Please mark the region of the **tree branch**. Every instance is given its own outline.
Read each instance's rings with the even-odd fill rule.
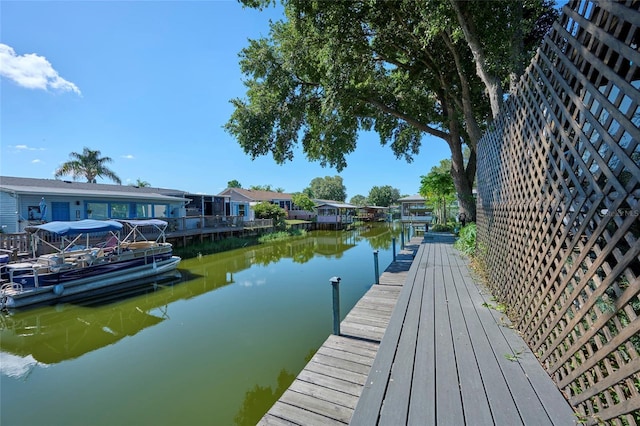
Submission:
[[[400,112],[393,108],[389,107],[381,102],[377,100],[371,99],[362,99],[363,101],[368,103],[374,106],[380,110],[406,122],[414,127],[431,135],[442,139],[448,142],[449,134],[443,131],[436,129],[425,124],[410,116]]]

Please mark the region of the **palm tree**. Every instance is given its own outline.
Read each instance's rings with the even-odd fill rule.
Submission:
[[[82,154],[71,152],[70,157],[74,159],[64,163],[56,170],[54,177],[58,178],[65,175],[71,175],[74,180],[80,177],[85,177],[88,183],[96,183],[96,177],[106,177],[121,185],[121,179],[111,170],[104,165],[113,161],[110,157],[101,157],[101,152],[98,150],[94,150],[84,147]]]
[[[139,178],[136,179],[138,180],[134,183],[130,183],[129,185],[131,186],[135,186],[140,188],[145,187],[149,187],[151,186],[149,182],[142,180]]]

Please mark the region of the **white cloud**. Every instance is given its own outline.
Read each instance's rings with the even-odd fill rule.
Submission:
[[[30,162],[34,164],[41,163],[42,163],[42,160],[38,159],[35,159]]]
[[[129,154],[127,155],[123,155],[122,158],[127,159],[134,159],[135,157],[133,155]]]
[[[45,150],[42,148],[38,148],[30,147],[27,145],[15,145],[13,148],[18,151],[40,151]]]
[[[0,43],[0,76],[10,79],[19,85],[26,88],[47,90],[50,89],[66,92],[70,91],[75,93],[81,95],[79,88],[73,83],[62,78],[45,57],[33,53],[22,55],[17,55],[13,48],[5,44]]]

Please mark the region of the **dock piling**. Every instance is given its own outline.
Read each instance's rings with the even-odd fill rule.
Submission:
[[[375,279],[374,283],[377,284],[379,284],[379,266],[378,257],[379,251],[377,250],[376,249],[373,253],[374,259]]]
[[[339,285],[341,278],[333,276],[330,280],[332,286],[333,300],[333,334],[339,336],[340,334],[340,306],[339,289]]]
[[[396,237],[392,237],[392,243],[393,259],[394,263],[396,260]]]

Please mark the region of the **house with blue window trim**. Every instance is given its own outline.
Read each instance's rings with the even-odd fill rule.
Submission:
[[[28,178],[0,176],[0,226],[3,233],[15,233],[22,232],[26,226],[51,221],[81,220],[90,218],[95,219],[173,218],[185,217],[186,206],[190,201],[185,192],[171,189],[77,182],[64,180]]]
[[[290,214],[294,205],[292,201],[292,194],[258,190],[238,188],[227,188],[217,195],[228,197],[229,209],[230,215],[244,217],[244,220],[250,221],[255,220],[255,214],[252,207],[262,202],[268,202],[279,206]]]

